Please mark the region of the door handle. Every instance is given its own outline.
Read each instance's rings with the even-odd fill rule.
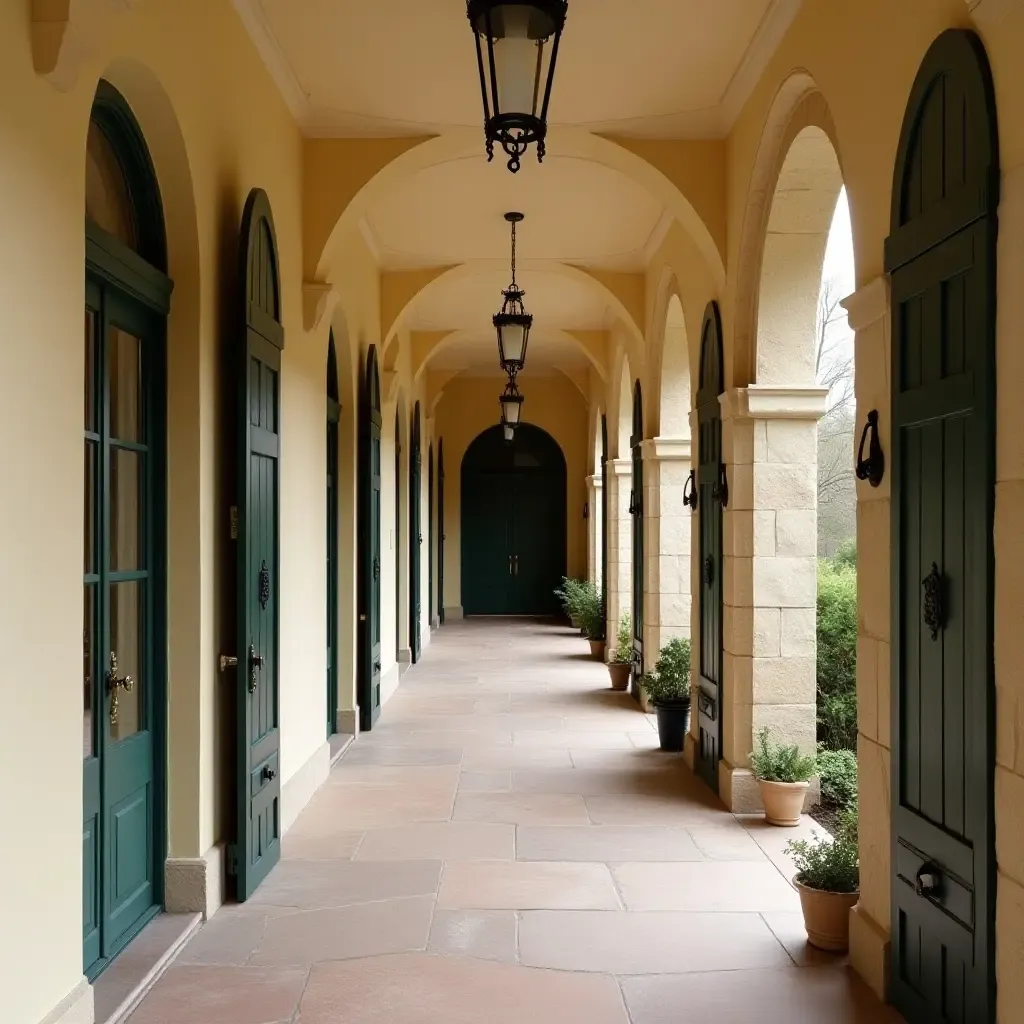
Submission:
[[[229,656],[221,654],[219,658],[219,666],[220,672],[224,672],[229,668],[237,666],[238,662],[238,658],[234,656]]]
[[[249,678],[248,689],[249,693],[255,693],[257,686],[257,672],[261,672],[265,664],[265,657],[256,653],[254,646],[250,644],[248,653],[249,673]]]
[[[117,724],[119,707],[119,689],[129,693],[134,689],[134,681],[131,675],[118,676],[118,664],[116,652],[111,651],[109,658],[109,668],[106,674],[106,684],[107,692],[110,697],[109,721],[112,726]]]
[[[511,576],[513,573],[513,556],[508,556],[509,566],[509,575]]]
[[[941,887],[941,874],[935,865],[926,862],[918,870],[915,881],[915,892],[918,897],[927,898],[937,896]]]
[[[513,575],[518,576],[518,571],[519,555],[514,556],[514,570]]]
[[[373,674],[380,674],[382,667],[380,660],[373,663]]]
[[[268,765],[264,765],[262,772],[262,777],[265,782],[273,781],[276,777],[277,772]]]

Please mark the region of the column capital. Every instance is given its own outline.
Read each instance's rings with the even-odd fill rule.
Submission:
[[[723,419],[744,420],[818,420],[824,415],[827,405],[828,388],[813,386],[752,385],[746,388],[729,389],[719,397],[722,408]]]
[[[641,454],[645,462],[651,462],[690,461],[692,449],[690,438],[662,437],[657,437],[653,439],[644,440],[641,445]]]
[[[609,459],[607,463],[609,469],[613,476],[620,477],[628,476],[632,474],[632,458],[626,459]]]
[[[890,310],[890,299],[889,280],[887,276],[878,276],[839,302],[847,312],[849,327],[856,332],[865,329],[884,317],[888,317]]]
[[[603,477],[599,474],[587,476],[586,480],[587,484],[592,488],[596,490],[601,490],[603,487]]]

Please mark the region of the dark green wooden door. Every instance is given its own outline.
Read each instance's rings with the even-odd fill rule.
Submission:
[[[445,618],[444,591],[445,520],[445,474],[443,452],[443,438],[438,445],[437,521],[438,525],[437,554],[437,594],[438,620],[440,624],[444,624]]]
[[[600,539],[602,564],[601,577],[602,611],[602,620],[607,633],[607,604],[609,571],[608,560],[609,536],[608,510],[609,504],[607,417],[602,413],[601,420],[601,474],[602,484],[601,507],[601,535]]]
[[[698,745],[695,761],[697,772],[714,791],[718,792],[718,763],[721,757],[722,731],[721,698],[723,650],[722,531],[722,503],[719,499],[722,473],[722,431],[720,397],[724,383],[720,313],[717,302],[710,302],[705,312],[702,329],[699,386],[697,394],[698,442],[697,488],[698,492],[700,595],[699,602],[699,668],[697,697]]]
[[[477,437],[467,450],[462,467],[462,600],[465,615],[488,615],[544,616],[556,614],[558,606],[554,591],[564,574],[566,561],[566,476],[564,456],[556,442],[541,429],[525,423],[518,428],[512,445],[504,441],[501,427],[492,427]]]
[[[638,379],[634,384],[632,417],[634,430],[631,437],[632,461],[631,501],[629,511],[632,518],[632,601],[633,665],[632,684],[634,695],[639,693],[639,680],[644,671],[643,626],[644,588],[645,584],[644,547],[644,491],[642,445],[644,434],[641,384]]]
[[[381,705],[381,605],[380,539],[381,521],[381,432],[382,424],[379,369],[376,346],[369,347],[361,397],[359,451],[359,561],[358,683],[361,730],[369,731],[379,717]]]
[[[892,295],[892,816],[892,998],[911,1024],[988,1024],[994,1020],[994,823],[993,547],[995,395],[996,219],[999,173],[993,88],[984,49],[974,33],[948,30],[933,43],[915,81],[904,122],[894,180],[891,232],[885,249]]]
[[[161,419],[163,409],[162,368],[165,317],[104,276],[89,271],[86,289],[84,672],[85,681],[83,878],[84,970],[94,977],[158,908],[161,896],[163,802],[157,760],[163,730],[161,551],[158,544],[163,518]],[[92,240],[86,251],[96,253]]]
[[[339,566],[338,557],[339,498],[338,487],[338,458],[340,409],[335,345],[332,331],[329,339],[327,385],[326,468],[326,655],[327,678],[326,695],[327,701],[326,714],[328,738],[337,732],[338,684],[338,632],[339,628],[338,581]]]
[[[432,628],[435,622],[435,508],[435,468],[433,446],[431,442],[428,451],[428,530],[427,534],[428,564],[428,621]]]
[[[238,539],[236,551],[236,598],[238,669],[236,674],[237,754],[236,797],[237,841],[228,858],[236,871],[236,893],[239,900],[248,899],[280,858],[280,744],[279,711],[280,525],[279,506],[281,441],[280,398],[281,353],[284,341],[280,303],[280,281],[275,233],[268,196],[257,188],[249,194],[243,214],[240,243],[240,318],[236,367],[238,394],[236,413]]]
[[[401,598],[401,562],[400,558],[401,544],[401,464],[400,460],[401,450],[401,424],[399,410],[396,409],[394,428],[394,569],[395,632],[394,637],[396,663],[400,661],[402,651],[401,634],[402,603]]]
[[[414,408],[411,432],[409,498],[409,622],[411,661],[417,664],[421,651],[421,627],[420,623],[422,612],[421,585],[421,555],[423,539],[421,529],[421,480],[422,466],[420,422],[420,405],[418,401]]]

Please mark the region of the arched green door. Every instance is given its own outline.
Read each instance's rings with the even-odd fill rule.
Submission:
[[[602,607],[602,620],[607,633],[607,618],[608,580],[609,576],[608,555],[609,528],[608,519],[609,496],[608,469],[608,446],[607,423],[606,414],[601,415],[601,474],[602,484],[601,507],[601,535],[600,539],[602,564],[601,579]]]
[[[714,791],[718,792],[718,763],[721,757],[722,733],[723,596],[722,519],[721,482],[723,478],[721,406],[719,398],[724,388],[723,354],[719,308],[713,300],[705,309],[701,339],[699,385],[697,394],[698,444],[697,488],[698,492],[700,596],[699,601],[699,667],[697,699],[698,745],[695,761],[696,771]]]
[[[953,29],[942,34],[929,49],[910,94],[895,166],[890,235],[884,248],[892,298],[892,667],[892,999],[910,1023],[989,1024],[995,1020],[994,914],[996,877],[994,838],[993,520],[995,492],[995,330],[997,213],[1000,177],[994,95],[988,61],[977,35]]]
[[[435,507],[435,467],[433,445],[431,441],[428,450],[428,530],[427,535],[428,565],[428,622],[433,629],[435,621]]]
[[[360,404],[359,469],[359,556],[358,687],[361,729],[368,732],[379,717],[381,705],[381,612],[380,543],[381,511],[381,431],[382,423],[379,368],[376,347],[371,345],[368,351]]]
[[[505,443],[501,426],[492,427],[480,434],[468,448],[462,463],[462,602],[465,615],[517,615],[544,616],[556,614],[559,607],[554,592],[566,570],[566,466],[560,447],[544,430],[522,423],[512,444]]]
[[[443,439],[438,441],[437,521],[438,525],[437,536],[437,595],[438,621],[442,626],[445,620],[444,589],[445,545],[445,471],[444,462]]]
[[[327,377],[326,472],[326,563],[327,710],[327,737],[337,733],[338,684],[338,632],[339,628],[338,579],[339,567],[338,554],[339,504],[338,481],[339,428],[340,412],[336,352],[333,331],[329,337]]]
[[[157,911],[162,901],[163,862],[166,852],[163,768],[166,726],[165,511],[166,322],[171,296],[160,194],[146,145],[127,103],[110,85],[99,83],[87,139],[84,378],[83,865],[83,968],[91,979],[100,973]]]
[[[644,438],[642,394],[640,380],[634,384],[633,399],[631,447],[632,451],[632,483],[630,511],[632,519],[632,616],[633,638],[633,664],[632,687],[635,695],[639,694],[639,681],[644,671],[643,623],[645,574],[644,557],[644,485],[642,451],[642,443]]]
[[[411,660],[414,665],[419,661],[421,650],[421,627],[420,623],[422,612],[421,583],[421,554],[423,540],[421,522],[421,475],[422,471],[420,411],[420,402],[415,402],[411,430],[409,500],[409,624]]]

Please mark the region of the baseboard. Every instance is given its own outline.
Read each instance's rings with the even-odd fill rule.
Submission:
[[[850,912],[850,960],[852,968],[872,990],[882,1002],[888,1001],[890,953],[891,940],[889,932],[876,922],[857,904]]]
[[[52,1010],[41,1020],[39,1024],[94,1024],[95,1017],[93,988],[84,975],[73,990]]]
[[[355,736],[359,735],[359,707],[351,709],[340,709],[337,714],[337,725],[339,733]]]
[[[400,664],[395,664],[385,673],[381,676],[381,707],[383,707],[399,687],[402,672],[402,668]]]
[[[461,620],[464,618],[462,606],[454,606],[450,607],[446,607],[444,612],[446,621],[456,621]]]
[[[281,795],[281,834],[286,834],[298,816],[321,786],[326,782],[329,775],[331,763],[331,750],[329,742],[325,741],[301,767],[298,771],[283,784]]]
[[[164,905],[167,913],[199,913],[207,921],[224,902],[226,887],[226,844],[219,843],[210,848],[201,858],[168,858],[165,862]]]
[[[355,734],[345,733],[335,733],[328,741],[330,748],[330,764],[332,769],[344,754],[355,738]]]

